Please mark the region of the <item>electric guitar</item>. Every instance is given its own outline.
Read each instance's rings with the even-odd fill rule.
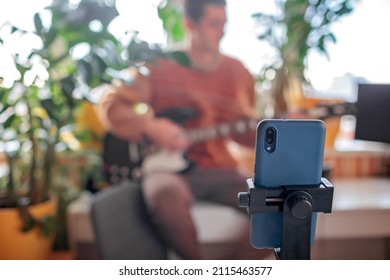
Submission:
[[[133,142],[121,139],[108,132],[104,138],[103,149],[103,169],[104,175],[108,183],[113,184],[129,180],[138,180],[146,175],[156,171],[179,172],[183,172],[189,169],[193,165],[185,157],[182,153],[175,153],[159,149],[147,141],[141,142]],[[251,119],[239,120],[230,123],[223,123],[208,127],[194,128],[185,131],[187,136],[194,144],[218,138],[225,138],[233,135],[242,134],[256,129],[259,120]],[[351,103],[342,103],[338,104],[321,104],[304,111],[309,118],[320,119],[325,119],[334,116],[340,116],[350,114],[355,114],[355,105]],[[176,108],[159,116],[167,117],[182,125],[187,121],[196,117],[196,113],[192,110],[188,108]]]
[[[156,171],[175,172],[183,172],[189,169],[193,164],[186,159],[184,154],[177,152],[172,152],[164,150],[160,150],[147,141],[140,143],[123,140],[118,138],[110,133],[107,133],[104,140],[103,151],[104,172],[106,179],[109,183],[117,183],[127,179],[136,180],[146,175]],[[213,126],[183,130],[190,141],[194,144],[218,138],[224,138],[238,134],[242,134],[246,132],[255,130],[259,120],[249,119],[244,120],[240,120],[230,123],[223,123]]]

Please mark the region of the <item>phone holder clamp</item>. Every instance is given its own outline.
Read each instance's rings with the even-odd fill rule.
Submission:
[[[311,222],[312,213],[316,212],[331,213],[332,207],[334,189],[332,184],[325,178],[321,178],[321,183],[317,186],[295,186],[269,187],[256,187],[253,182],[253,178],[247,179],[247,192],[239,192],[238,197],[239,207],[246,207],[249,216],[257,213],[276,212],[283,212],[282,238],[281,247],[274,249],[275,253],[277,259],[310,259],[310,250]]]

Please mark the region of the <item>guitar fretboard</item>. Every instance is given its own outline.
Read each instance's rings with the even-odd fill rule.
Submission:
[[[253,119],[247,119],[243,120],[238,120],[232,123],[223,123],[210,127],[190,129],[186,130],[186,135],[195,143],[201,142],[214,139],[220,137],[222,138],[237,134],[242,134],[256,129],[259,120]],[[322,120],[326,119],[330,117],[340,116],[348,114],[355,114],[355,105],[350,103],[342,103],[338,104],[322,104],[313,108],[307,109],[305,112],[308,117]]]
[[[245,133],[249,131],[253,131],[257,128],[258,120],[252,119],[248,119],[246,120],[239,120],[232,123],[223,123],[213,126],[201,128],[190,129],[186,130],[186,134],[193,143],[197,143],[218,138],[221,137],[221,138],[230,136],[231,135],[241,134]]]

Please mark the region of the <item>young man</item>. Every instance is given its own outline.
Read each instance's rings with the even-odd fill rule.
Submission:
[[[185,23],[188,35],[188,46],[181,54],[188,63],[184,65],[170,59],[160,59],[148,66],[150,73],[146,75],[140,75],[131,86],[123,86],[107,96],[101,103],[101,113],[108,130],[116,136],[133,141],[148,141],[160,149],[172,152],[186,152],[188,159],[196,165],[184,173],[157,171],[143,176],[142,184],[145,201],[154,222],[165,239],[183,259],[202,259],[195,228],[190,213],[191,206],[194,199],[212,201],[237,208],[237,193],[245,190],[245,181],[248,176],[240,173],[238,164],[229,152],[226,143],[231,140],[250,147],[254,147],[255,137],[254,125],[248,121],[257,117],[254,108],[254,78],[239,61],[221,53],[219,47],[220,41],[223,36],[226,21],[225,0],[186,0],[185,5]],[[165,112],[182,116],[174,121],[166,117]],[[238,121],[242,121],[239,126],[229,130],[229,125]],[[242,242],[249,244],[248,228]],[[223,124],[219,132],[210,128]],[[200,134],[199,128],[205,128],[206,134]],[[184,121],[182,115],[191,117]],[[192,129],[194,134],[186,133]],[[148,110],[139,110],[139,108],[148,108]]]

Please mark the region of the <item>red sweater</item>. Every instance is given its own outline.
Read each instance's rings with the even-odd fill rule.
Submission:
[[[238,60],[225,56],[216,71],[203,71],[180,65],[171,60],[163,59],[149,67],[151,71],[150,79],[152,88],[151,93],[150,104],[158,115],[168,109],[177,108],[194,108],[197,114],[196,118],[187,121],[182,125],[188,129],[214,126],[224,123],[232,123],[236,121],[253,117],[254,97],[254,78]],[[226,137],[213,139],[194,144],[188,155],[190,160],[195,161],[200,167],[224,167],[231,168],[236,166],[236,162],[229,153],[225,143]],[[255,138],[254,131],[240,135],[235,135],[234,140],[248,146],[254,146]]]

